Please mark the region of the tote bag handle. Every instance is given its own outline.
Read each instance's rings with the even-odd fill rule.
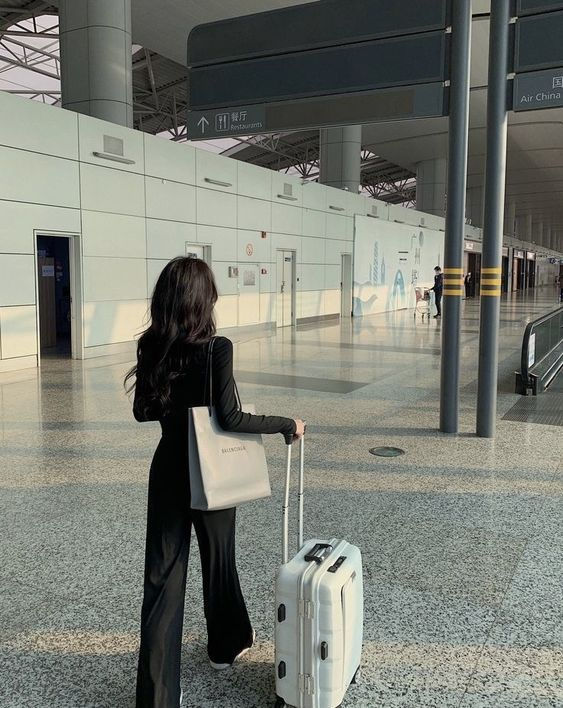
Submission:
[[[216,338],[214,336],[209,342],[206,367],[206,378],[204,394],[204,406],[208,400],[208,406],[210,413],[213,406],[213,383],[212,360],[213,350]],[[234,387],[238,411],[242,410],[242,405],[236,381],[234,381]],[[206,395],[209,389],[209,397]]]

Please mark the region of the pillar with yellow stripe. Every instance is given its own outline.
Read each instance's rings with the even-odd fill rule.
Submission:
[[[502,267],[487,267],[482,269],[481,273],[480,294],[483,297],[500,297],[502,293]]]
[[[463,268],[445,267],[443,271],[444,277],[444,284],[443,295],[446,296],[461,297],[463,294],[463,283],[464,279]]]

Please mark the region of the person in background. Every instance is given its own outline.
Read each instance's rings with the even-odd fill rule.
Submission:
[[[470,298],[471,296],[472,276],[471,272],[468,272],[465,276],[464,280],[465,292],[466,299]]]
[[[214,310],[218,295],[212,271],[204,261],[195,258],[179,257],[169,262],[159,277],[152,296],[150,325],[138,340],[137,365],[127,374],[126,383],[135,378],[133,414],[138,422],[159,420],[163,433],[152,461],[149,480],[144,592],[141,620],[141,638],[138,668],[136,708],[177,708],[181,705],[180,668],[185,594],[191,532],[195,528],[201,559],[203,582],[203,599],[208,635],[207,651],[211,667],[216,670],[227,669],[254,645],[255,637],[240,585],[235,560],[235,508],[218,511],[198,511],[191,509],[188,461],[188,414],[190,408],[210,404],[207,395],[209,379],[207,364],[211,343],[215,340],[210,363],[213,380],[213,401],[219,423],[224,430],[242,433],[283,434],[297,440],[305,433],[302,419],[256,415],[242,412],[238,406],[233,375],[233,343],[225,337],[216,337]]]
[[[435,294],[435,301],[437,313],[433,318],[441,318],[441,305],[443,290],[443,276],[441,268],[437,265],[434,269],[435,274],[434,281],[434,285],[431,289]]]

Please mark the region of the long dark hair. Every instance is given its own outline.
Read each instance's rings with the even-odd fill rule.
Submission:
[[[204,261],[191,257],[178,257],[169,262],[160,275],[152,295],[150,325],[139,338],[137,348],[137,363],[126,375],[124,384],[128,392],[137,387],[135,409],[143,416],[150,412],[158,417],[166,414],[170,406],[171,384],[181,373],[187,362],[191,345],[205,344],[216,334],[214,310],[218,295],[214,277],[210,268]],[[127,384],[134,376],[136,380],[128,389]]]

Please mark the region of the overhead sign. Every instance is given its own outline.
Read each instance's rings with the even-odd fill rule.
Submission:
[[[516,22],[515,69],[516,73],[553,68],[563,65],[563,11],[557,12],[548,12],[521,18]],[[559,7],[563,8],[563,3],[559,2]]]
[[[535,110],[539,109],[563,107],[563,65],[561,68],[544,71],[531,72],[516,75],[514,81],[514,90],[513,111],[520,111]]]
[[[189,101],[188,136],[193,139],[260,133],[355,123],[447,115],[444,85],[449,78],[449,36],[446,31],[450,21],[450,0],[427,0],[423,3],[414,3],[410,0],[325,0],[198,26],[192,30],[188,41]]]
[[[314,127],[327,127],[358,123],[365,124],[375,122],[435,117],[447,115],[447,92],[442,83],[435,83],[400,88],[348,94],[296,101],[290,101],[238,108],[188,112],[187,124],[190,140],[203,140],[246,135],[257,133],[263,134]],[[239,117],[246,112],[244,120]],[[233,119],[238,114],[239,120]]]
[[[522,16],[531,14],[535,14],[547,12],[551,10],[563,9],[563,2],[560,0],[517,0],[517,15]]]

